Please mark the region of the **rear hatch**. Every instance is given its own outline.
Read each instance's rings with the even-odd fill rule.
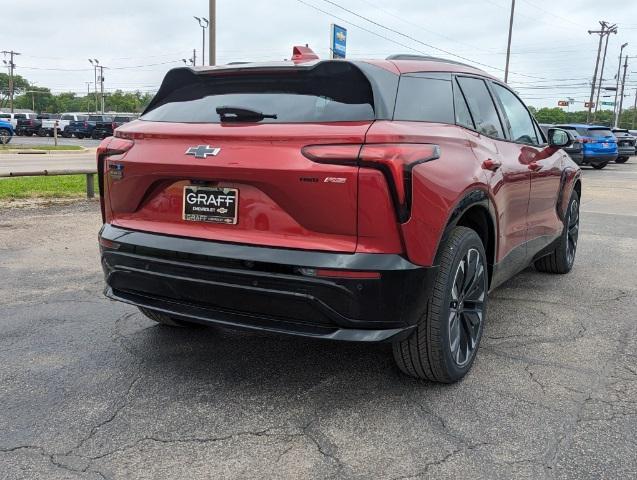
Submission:
[[[599,127],[589,127],[588,129],[589,141],[587,150],[596,154],[610,154],[617,153],[617,144],[616,139],[612,132],[609,128]]]
[[[225,72],[217,71],[198,73],[183,68],[169,72],[160,91],[141,119],[119,127],[114,142],[132,141],[134,145],[125,154],[108,158],[105,179],[109,200],[106,214],[112,224],[126,228],[172,235],[268,246],[354,253],[357,242],[358,169],[357,163],[338,165],[313,161],[303,148],[313,145],[336,145],[361,145],[375,117],[372,87],[360,70],[347,62],[323,62],[312,68]]]

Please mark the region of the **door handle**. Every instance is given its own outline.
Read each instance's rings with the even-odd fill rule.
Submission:
[[[495,171],[501,167],[502,163],[499,161],[491,159],[486,159],[482,164],[482,168],[487,170],[494,171]]]
[[[528,165],[528,169],[535,172],[541,170],[542,166],[536,162],[533,162]]]

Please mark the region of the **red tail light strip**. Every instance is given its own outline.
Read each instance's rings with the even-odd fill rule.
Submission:
[[[314,145],[303,147],[302,152],[308,159],[320,163],[347,165],[356,165],[380,170],[384,174],[390,190],[398,219],[402,224],[409,219],[411,210],[412,170],[418,165],[440,158],[440,149],[438,145],[429,144],[389,143],[387,144],[374,144]]]

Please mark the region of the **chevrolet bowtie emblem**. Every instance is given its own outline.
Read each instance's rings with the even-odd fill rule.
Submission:
[[[185,153],[186,155],[190,155],[196,158],[206,158],[209,156],[217,156],[220,152],[222,148],[216,147],[211,147],[208,145],[200,145],[198,146],[193,146],[189,147]]]

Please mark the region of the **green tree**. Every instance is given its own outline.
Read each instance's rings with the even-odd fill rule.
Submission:
[[[6,108],[9,104],[9,94],[10,90],[9,85],[9,75],[5,73],[0,73],[0,108]],[[19,75],[14,75],[13,83],[14,91],[14,100],[16,95],[18,95],[30,88],[29,82],[25,79]]]

